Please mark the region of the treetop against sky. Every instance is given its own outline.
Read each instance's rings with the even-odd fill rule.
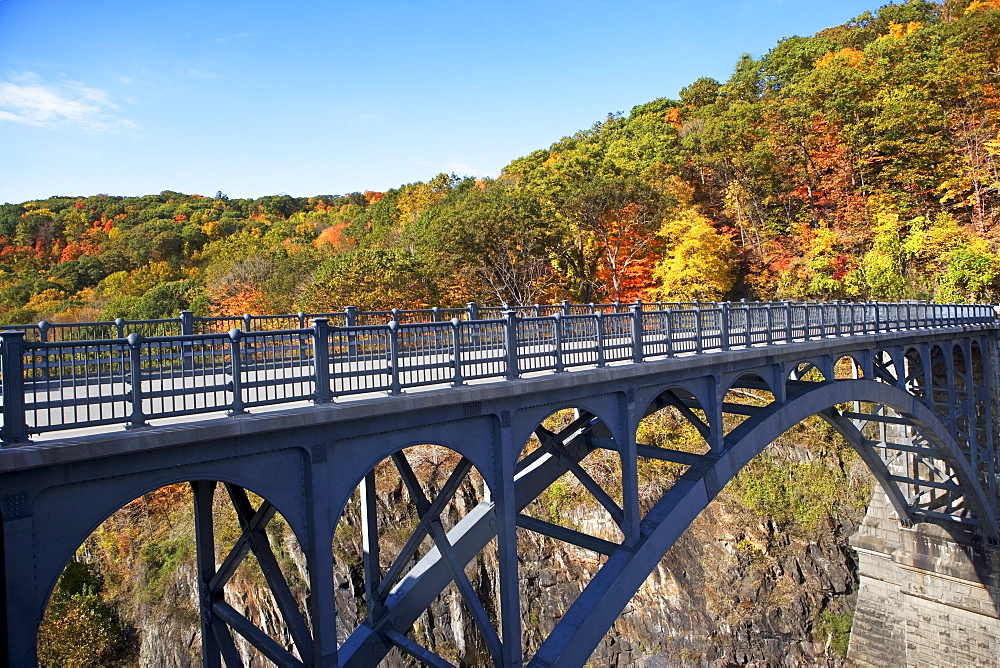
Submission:
[[[628,1],[609,4],[588,0],[482,3],[441,0],[393,0],[364,3],[306,1],[278,4],[263,1],[138,3],[121,0],[81,3],[52,0],[0,0],[0,201],[14,203],[56,195],[145,194],[166,190],[250,198],[282,192],[297,196],[387,189],[442,173],[495,177],[507,162],[607,116],[659,97],[670,97],[702,75],[725,81],[743,51],[761,57],[782,37],[811,34],[879,6],[870,0],[703,0]]]

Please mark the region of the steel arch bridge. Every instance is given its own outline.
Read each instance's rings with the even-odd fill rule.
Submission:
[[[884,489],[901,523],[975,527],[987,541],[998,541],[997,463],[992,396],[997,375],[996,327],[990,307],[969,310],[925,305],[809,305],[773,304],[615,308],[607,313],[508,314],[504,319],[398,324],[329,326],[321,319],[310,329],[225,333],[223,356],[210,334],[59,342],[24,341],[21,335],[4,333],[4,448],[0,448],[4,613],[9,665],[34,664],[38,625],[55,582],[79,545],[112,513],[143,494],[170,484],[190,483],[194,505],[203,665],[242,665],[240,643],[251,646],[277,665],[370,666],[396,649],[430,666],[451,665],[413,633],[415,623],[447,588],[477,627],[476,656],[496,666],[582,666],[651,571],[698,514],[747,463],[786,430],[815,414],[825,420],[854,448]],[[531,657],[523,646],[517,529],[531,531],[604,556],[600,568]],[[598,536],[532,510],[532,501],[567,474],[585,489],[615,530]],[[249,555],[256,557],[286,631],[277,638],[227,596],[226,585]],[[356,531],[365,592],[355,620],[336,605],[333,542],[346,521]],[[307,565],[308,603],[297,601],[265,530],[278,512],[296,535]],[[641,421],[663,409],[690,423],[702,446],[683,450],[636,442]],[[640,461],[669,461],[683,471],[651,506],[639,503]],[[219,373],[228,373],[227,417],[192,420],[190,414],[220,409],[202,393],[187,412],[169,400],[186,392],[208,393]],[[224,492],[240,524],[240,537],[224,546],[213,522],[213,502]],[[469,564],[478,558],[498,569],[498,590],[486,593],[470,579]],[[248,365],[252,342],[258,352],[277,341],[284,363]],[[412,519],[400,530],[385,499],[387,479],[397,502],[412,508]],[[129,430],[75,435],[68,428],[118,422]],[[595,476],[587,462],[601,456],[614,464],[612,476]],[[302,396],[279,388],[303,382],[303,366],[311,374]],[[364,353],[384,331],[386,352]],[[273,404],[281,410],[247,412],[246,408]],[[128,391],[115,391],[114,368]],[[314,404],[280,406],[303,397]],[[425,375],[445,367],[452,376]],[[116,400],[132,409],[115,413]]]

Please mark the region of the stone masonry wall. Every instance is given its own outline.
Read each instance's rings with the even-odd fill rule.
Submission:
[[[884,667],[907,666],[1000,666],[1000,550],[982,544],[977,535],[959,530],[949,532],[937,525],[919,524],[911,529],[901,527],[884,494],[877,490],[864,524],[850,542],[858,553],[860,585],[848,658],[859,665]]]

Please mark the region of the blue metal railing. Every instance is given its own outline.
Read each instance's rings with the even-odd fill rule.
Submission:
[[[344,396],[384,391],[395,396],[407,388],[435,385],[456,386],[477,379],[515,379],[530,373],[561,372],[574,367],[595,366],[812,339],[904,330],[995,323],[993,306],[913,303],[729,303],[572,305],[567,302],[557,305],[500,309],[469,304],[465,309],[432,309],[361,312],[349,307],[342,313],[200,318],[186,312],[176,319],[20,326],[0,333],[0,376],[3,404],[3,443],[20,443],[33,434],[112,424],[141,427],[151,419],[224,411],[237,415],[253,407],[307,400],[322,403]]]

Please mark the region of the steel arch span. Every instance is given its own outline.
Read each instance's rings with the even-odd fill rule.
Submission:
[[[756,412],[728,435],[720,452],[703,455],[643,518],[640,542],[632,550],[616,549],[560,621],[527,665],[537,667],[583,665],[649,574],[686,529],[732,478],[780,434],[809,417],[817,414],[832,425],[858,453],[875,476],[904,524],[911,524],[924,518],[949,519],[976,525],[992,540],[998,540],[998,520],[984,489],[977,484],[964,454],[941,420],[914,395],[886,383],[864,380],[820,381]],[[877,450],[912,454],[938,465],[947,481],[920,481],[899,475],[891,459]],[[907,494],[905,488],[923,486],[961,498],[966,502],[958,516],[923,507],[921,492]],[[866,435],[867,423],[902,426],[906,442],[876,441]],[[865,402],[876,408],[866,416],[837,406]]]
[[[394,648],[430,666],[451,665],[433,651],[438,639],[421,635],[416,623],[449,587],[476,625],[483,663],[505,666],[583,666],[650,572],[694,519],[743,467],[784,431],[813,415],[826,420],[857,451],[885,491],[900,522],[971,526],[986,540],[998,541],[997,464],[993,396],[998,388],[997,323],[987,306],[966,312],[939,305],[797,305],[787,304],[672,307],[553,315],[508,313],[504,319],[421,323],[335,327],[322,318],[310,329],[77,341],[25,341],[18,332],[0,335],[3,412],[0,474],[2,625],[12,666],[34,663],[38,622],[50,589],[82,537],[113,509],[146,490],[178,482],[192,483],[204,666],[238,665],[246,643],[280,666],[372,666]],[[522,628],[518,528],[607,558],[533,656],[526,656]],[[266,526],[279,511],[300,542],[308,572],[308,610],[289,598],[280,568],[263,567],[293,644],[271,638],[224,598],[226,582],[245,557],[273,563]],[[356,618],[347,626],[336,596],[334,539],[344,517],[351,517],[364,584]],[[607,521],[595,532],[537,511],[535,500],[567,473]],[[691,425],[693,446],[637,442],[643,419],[662,410]],[[234,545],[219,545],[211,511],[216,492],[228,495],[241,527]],[[639,503],[646,459],[670,462],[672,487],[648,492],[653,507]],[[480,588],[463,573],[484,553],[496,579]],[[413,507],[402,528],[378,488],[391,480],[395,502]],[[70,428],[103,428],[126,423],[129,431],[71,434]],[[196,420],[195,414],[225,411],[229,416]],[[407,534],[380,546],[389,530]]]

